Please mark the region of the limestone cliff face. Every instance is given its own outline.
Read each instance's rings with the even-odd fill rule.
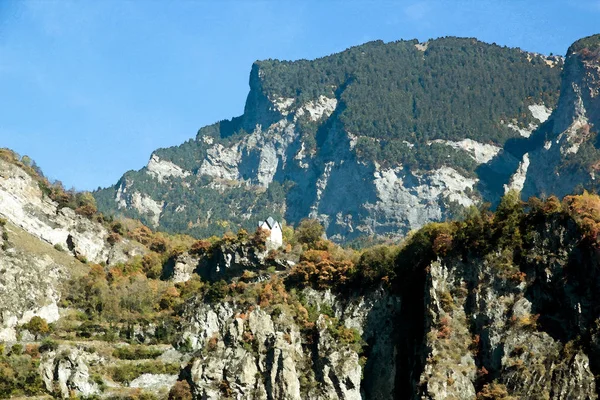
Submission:
[[[304,294],[309,305],[318,310],[329,310],[330,315],[320,314],[307,336],[305,327],[296,322],[293,310],[284,308],[265,310],[260,307],[248,307],[234,302],[203,304],[188,308],[183,338],[194,351],[195,356],[187,367],[195,396],[208,399],[222,399],[225,386],[232,398],[282,399],[362,399],[366,390],[368,398],[392,398],[394,393],[395,345],[390,339],[393,329],[392,319],[400,306],[400,300],[381,291],[368,296],[348,300],[330,293],[306,289]],[[367,364],[362,363],[355,347],[333,336],[333,329],[340,323],[348,328],[353,328],[372,344],[372,352]],[[366,384],[362,378],[365,374],[370,377]]]
[[[328,236],[335,240],[347,240],[366,235],[401,235],[430,221],[438,221],[453,215],[451,210],[476,204],[480,199],[476,186],[478,179],[449,166],[433,170],[412,170],[401,165],[382,166],[376,162],[359,160],[353,150],[358,137],[343,129],[336,116],[342,106],[338,98],[321,96],[300,106],[292,106],[294,99],[262,99],[250,102],[255,95],[251,92],[247,109],[253,110],[248,119],[256,123],[245,137],[224,144],[207,135],[196,138],[204,148],[205,155],[195,172],[172,168],[171,161],[163,161],[155,154],[144,171],[158,181],[171,178],[174,185],[180,185],[174,179],[184,177],[182,185],[186,188],[199,182],[192,175],[210,177],[209,187],[226,194],[231,185],[264,191],[272,182],[285,182],[291,186],[285,201],[276,212],[283,214],[287,221],[297,223],[304,217],[317,218],[326,226]],[[185,219],[185,208],[194,208],[197,204],[188,204],[184,198],[167,203],[153,198],[152,191],[136,189],[133,181],[126,177],[117,186],[113,201],[119,210],[132,211],[146,217],[148,222],[159,227],[163,212],[175,209]],[[450,148],[460,148],[477,163],[486,164],[501,148],[468,139],[460,142],[440,141]],[[311,148],[303,139],[298,120],[307,116],[312,122],[325,127],[317,137],[317,148]],[[237,209],[233,203],[230,215],[241,215],[244,220],[254,220],[256,215],[264,215],[264,209]],[[209,211],[205,223],[212,223]]]
[[[561,197],[572,192],[578,187],[596,188],[597,163],[600,157],[596,149],[599,147],[597,135],[600,124],[600,58],[598,51],[599,35],[577,41],[568,51],[562,79],[561,94],[557,107],[550,118],[547,125],[533,136],[537,147],[528,156],[529,163],[523,188],[524,197],[554,194]]]
[[[597,377],[600,373],[599,291],[600,277],[597,243],[582,234],[581,227],[566,212],[549,211],[531,215],[521,221],[522,244],[511,249],[491,240],[485,250],[458,248],[430,262],[421,262],[420,257],[395,259],[396,278],[378,286],[341,290],[285,287],[287,268],[269,268],[264,254],[239,245],[223,245],[204,255],[184,253],[174,256],[172,279],[182,283],[198,272],[211,281],[230,278],[227,294],[222,300],[194,294],[178,310],[174,348],[169,344],[155,345],[161,354],[155,361],[175,365],[166,373],[147,373],[117,384],[104,374],[118,366],[135,364],[116,359],[111,343],[65,339],[57,348],[42,352],[38,371],[47,392],[65,398],[72,394],[110,398],[122,391],[144,389],[163,399],[178,380],[185,380],[196,399],[238,398],[275,399],[475,399],[495,395],[501,398],[598,399]],[[1,228],[3,244],[0,254],[0,341],[12,343],[18,340],[16,328],[37,314],[52,323],[62,317],[59,307],[61,284],[83,265],[73,257],[8,221]],[[141,327],[129,329],[142,346],[150,346],[150,331],[145,334]],[[247,279],[246,269],[259,279]],[[21,337],[20,341],[28,344],[34,340]]]
[[[243,295],[220,303],[189,302],[183,317],[181,344],[185,344],[192,357],[184,372],[197,398],[206,398],[309,399],[475,399],[477,394],[494,393],[512,398],[597,399],[596,375],[600,366],[597,318],[598,301],[594,294],[598,284],[597,251],[584,244],[577,226],[558,215],[532,225],[524,253],[511,258],[500,247],[482,255],[468,253],[461,257],[451,256],[437,259],[424,268],[407,268],[396,289],[379,289],[358,295],[303,289],[304,309],[287,305],[251,305],[243,301]],[[349,344],[336,335],[340,328],[355,329],[362,339],[362,346]],[[300,309],[314,313],[314,326],[303,325]]]
[[[0,217],[4,218],[37,238],[54,246],[59,246],[76,256],[82,257],[92,262],[112,264],[125,261],[130,257],[141,252],[141,248],[126,240],[111,246],[106,240],[109,233],[103,226],[75,213],[71,208],[59,208],[58,204],[43,194],[36,180],[21,168],[0,158]]]
[[[205,149],[205,156],[199,164],[196,175],[210,177],[212,189],[225,192],[232,184],[236,186],[266,188],[275,181],[294,183],[279,211],[291,223],[307,217],[317,218],[326,226],[328,235],[335,240],[350,239],[365,235],[401,235],[430,221],[441,220],[451,215],[451,208],[470,206],[477,203],[480,198],[476,191],[477,178],[468,176],[449,166],[429,171],[414,171],[399,165],[383,167],[377,163],[359,160],[353,151],[357,138],[343,129],[335,117],[340,106],[338,98],[321,97],[295,108],[291,106],[293,99],[261,99],[262,110],[253,108],[252,119],[260,121],[248,135],[225,145],[206,135],[197,138]],[[144,216],[156,227],[160,224],[162,212],[168,208],[179,210],[185,219],[185,208],[194,208],[196,204],[186,204],[185,196],[173,205],[152,199],[152,194],[133,189],[133,182],[125,177],[117,187],[113,201],[119,210],[132,210]],[[499,151],[499,147],[466,140],[462,142],[444,142],[447,146],[462,149],[478,163],[485,164]],[[171,162],[163,161],[154,154],[145,172],[156,179],[164,179],[188,176],[192,171],[174,169]],[[297,126],[298,119],[305,116],[327,128],[318,138],[317,148],[310,149]],[[264,210],[241,210],[232,208],[231,213],[253,220],[255,213],[264,213]],[[182,184],[189,187],[192,183],[187,178]],[[206,216],[206,223],[210,223],[210,211]]]
[[[125,261],[137,254],[141,254],[146,251],[142,246],[127,240],[111,245],[106,242],[108,231],[101,225],[77,214],[69,208],[59,208],[57,204],[43,194],[36,180],[25,171],[12,163],[0,158],[0,217],[2,221],[0,228],[3,237],[0,252],[0,341],[16,341],[15,326],[25,324],[34,316],[40,316],[50,323],[58,320],[60,316],[58,304],[61,298],[62,285],[75,273],[85,267],[75,257],[98,263],[114,264]]]
[[[47,392],[56,394],[60,398],[69,398],[72,392],[77,393],[82,396],[91,396],[100,394],[99,385],[91,379],[88,367],[105,363],[104,359],[96,354],[92,354],[86,351],[82,348],[67,346],[60,346],[56,350],[46,353],[41,361],[40,370]]]
[[[56,254],[50,255],[55,250],[49,247],[40,253],[36,254],[21,246],[11,245],[20,228],[6,224],[2,229],[2,233],[9,239],[4,241],[3,250],[0,250],[0,341],[16,341],[16,335],[15,326],[28,322],[33,316],[39,316],[50,322],[56,322],[59,318],[59,309],[57,304],[60,299],[60,282],[71,275],[65,266],[58,258]]]
[[[201,129],[196,138],[176,147],[156,150],[145,169],[126,173],[114,187],[95,193],[101,211],[120,213],[143,220],[150,225],[171,231],[187,232],[199,237],[225,233],[226,229],[254,228],[255,220],[274,215],[294,224],[307,217],[318,218],[326,227],[328,237],[338,241],[352,240],[363,236],[382,235],[400,236],[431,221],[442,220],[481,200],[479,185],[482,178],[460,166],[468,164],[472,169],[489,163],[501,149],[501,143],[491,138],[472,138],[467,132],[454,140],[447,140],[450,134],[437,132],[435,127],[420,139],[398,140],[396,144],[406,154],[427,153],[430,147],[447,159],[456,154],[465,160],[436,162],[436,166],[421,168],[409,166],[398,161],[398,154],[382,160],[369,156],[357,157],[357,147],[365,138],[382,147],[393,134],[380,127],[382,139],[349,129],[343,118],[349,116],[346,92],[358,83],[350,71],[343,80],[314,91],[298,89],[295,95],[268,82],[270,71],[259,62],[253,65],[250,75],[250,90],[243,115]],[[541,98],[533,98],[493,121],[497,134],[504,137],[527,135],[550,114]],[[525,61],[524,69],[536,64],[557,74],[563,64],[559,58],[550,59],[518,51]],[[433,46],[415,48],[412,44],[405,60],[424,60]],[[315,82],[297,82],[300,88],[321,85],[330,78],[326,75],[314,77]],[[518,167],[517,159],[501,167],[501,172],[507,176]],[[418,115],[416,101],[410,111],[403,109],[394,112]],[[525,126],[516,119],[517,115],[531,123]],[[364,113],[363,109],[352,109],[352,115]],[[372,79],[383,79],[381,74]],[[372,123],[384,125],[381,120]],[[283,79],[294,80],[286,75]],[[415,73],[426,73],[417,69]]]

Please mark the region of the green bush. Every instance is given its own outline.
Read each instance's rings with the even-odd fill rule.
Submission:
[[[136,364],[130,363],[117,366],[111,369],[111,376],[115,381],[127,384],[143,374],[167,374],[174,375],[180,372],[179,364],[175,363],[169,364],[153,361],[155,362],[135,363]]]
[[[7,398],[15,396],[34,396],[44,394],[44,385],[39,372],[39,360],[34,359],[28,355],[18,355],[22,350],[21,348],[18,352],[14,352],[10,357],[0,356],[0,398]]]
[[[18,343],[16,343],[11,347],[10,354],[11,356],[20,355],[23,353],[23,345]]]
[[[205,295],[205,300],[210,303],[214,303],[222,300],[228,295],[229,291],[229,287],[225,281],[221,280],[210,285]]]
[[[150,348],[146,346],[124,346],[116,348],[113,352],[113,357],[126,360],[154,359],[161,355],[162,353],[161,349],[156,349]]]
[[[320,240],[324,233],[324,229],[320,222],[314,219],[303,219],[298,226],[295,231],[295,237],[298,242],[305,244],[311,245],[315,243]]]
[[[58,347],[58,343],[50,339],[44,339],[41,344],[39,348],[40,353],[55,351]]]
[[[36,336],[36,338],[41,335],[45,335],[50,332],[50,328],[46,320],[38,316],[33,316],[31,320],[22,326],[25,330],[26,329]]]

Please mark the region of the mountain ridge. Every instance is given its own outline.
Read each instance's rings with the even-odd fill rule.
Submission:
[[[539,124],[529,107],[545,111],[544,100],[551,109],[557,95],[560,58],[535,55],[518,50],[485,44],[471,39],[443,38],[429,41],[427,47],[414,40],[388,43],[372,42],[312,61],[283,62],[271,60],[254,63],[250,75],[250,90],[243,115],[201,128],[196,137],[179,146],[155,150],[148,166],[139,171],[129,171],[114,187],[95,192],[100,210],[143,219],[146,223],[171,232],[186,232],[198,236],[217,235],[240,226],[248,229],[258,220],[270,215],[294,224],[309,216],[319,218],[326,225],[328,235],[339,240],[350,240],[365,236],[405,233],[431,220],[441,220],[478,201],[476,168],[482,160],[475,155],[499,148],[509,138],[521,136]],[[506,87],[494,86],[492,94],[487,87],[489,79],[507,82]],[[160,182],[152,178],[157,167],[163,171]],[[425,217],[418,217],[410,208],[418,208]]]

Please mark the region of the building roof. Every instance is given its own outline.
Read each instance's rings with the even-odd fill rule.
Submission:
[[[277,223],[276,219],[275,221],[270,215],[265,221],[261,221],[257,224],[260,226],[266,223],[270,230],[271,229],[277,224]]]

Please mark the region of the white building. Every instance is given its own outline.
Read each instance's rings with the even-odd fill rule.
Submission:
[[[283,242],[282,235],[282,229],[280,224],[271,217],[270,217],[263,221],[259,222],[258,225],[259,228],[269,231],[269,235],[266,241],[266,246],[268,250],[276,249],[282,246]]]

